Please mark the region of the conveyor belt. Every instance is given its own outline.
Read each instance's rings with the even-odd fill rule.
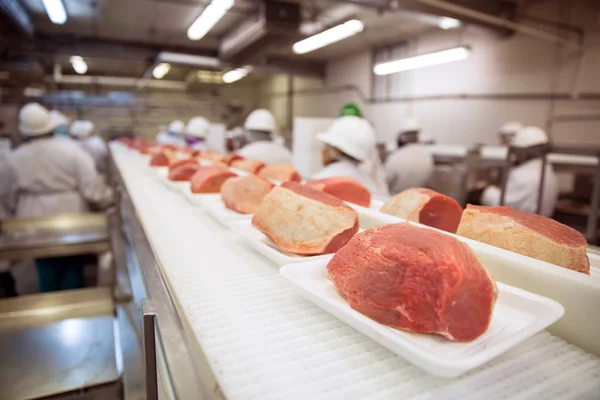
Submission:
[[[278,267],[239,242],[232,233],[190,204],[181,195],[161,185],[138,156],[113,146],[115,162],[120,170],[147,236],[168,278],[171,289],[181,307],[182,317],[187,320],[210,363],[222,391],[228,399],[406,399],[546,399],[594,399],[600,392],[600,359],[545,332],[540,333],[482,368],[457,379],[447,380],[431,376],[387,350],[301,297],[278,273]]]

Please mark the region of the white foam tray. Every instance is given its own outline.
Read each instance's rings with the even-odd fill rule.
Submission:
[[[437,335],[413,333],[392,328],[379,323],[351,308],[347,302],[327,277],[327,264],[332,256],[318,260],[287,265],[281,268],[280,273],[302,292],[305,297],[351,326],[407,360],[434,375],[444,377],[456,377],[489,361],[528,338],[541,331],[562,317],[564,313],[563,307],[557,302],[502,283],[498,283],[498,296],[491,323],[487,331],[474,341],[465,343],[454,342]]]
[[[246,214],[242,214],[228,208],[223,203],[221,195],[218,195],[205,199],[203,203],[203,209],[210,215],[218,221],[224,225],[228,225],[230,223],[238,221],[244,221],[251,220],[252,215]]]
[[[415,400],[438,399],[594,399],[600,391],[600,359],[546,332],[540,333],[483,366],[458,378],[449,380],[426,373],[302,297],[269,261],[234,236],[232,231],[217,222],[162,185],[150,174],[148,165],[138,163],[131,153],[113,153],[115,162],[123,177],[127,190],[154,251],[171,294],[178,304],[178,313],[188,326],[189,340],[205,353],[224,397],[230,400],[288,400],[408,399]]]
[[[228,224],[232,231],[236,233],[240,238],[261,254],[280,266],[288,264],[301,262],[309,260],[322,259],[327,259],[331,255],[303,256],[289,253],[282,250],[269,238],[252,225],[251,219],[241,221],[233,222]]]
[[[549,328],[549,331],[566,340],[600,356],[600,321],[595,307],[590,307],[590,303],[600,305],[600,255],[588,252],[591,266],[591,276],[586,275],[558,266],[443,231],[438,231],[452,236],[468,244],[497,280],[555,300],[564,306],[566,311],[565,317]],[[365,229],[381,225],[406,222],[406,220],[384,213],[372,208],[366,208],[348,203],[358,212],[361,229]],[[414,225],[426,227],[417,223],[409,222]]]

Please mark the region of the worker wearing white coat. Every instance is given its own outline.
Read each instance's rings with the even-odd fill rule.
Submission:
[[[75,214],[89,212],[92,203],[101,208],[109,205],[112,200],[112,191],[106,185],[102,176],[97,173],[92,158],[72,139],[53,135],[61,122],[52,117],[46,109],[37,103],[31,103],[24,106],[19,113],[19,129],[26,141],[9,156],[8,165],[16,175],[16,183],[13,190],[3,195],[1,201],[14,200],[11,208],[17,218],[37,218],[50,217],[62,214]],[[55,258],[37,259],[36,263],[42,291],[70,289],[83,286],[82,260],[76,256]]]
[[[421,187],[426,186],[434,171],[434,162],[432,157],[423,147],[419,142],[419,135],[421,127],[418,121],[414,118],[410,118],[405,121],[402,129],[397,137],[397,143],[398,149],[391,154],[386,161],[385,166],[385,172],[387,181],[391,194],[396,194],[410,188]]]
[[[519,157],[510,171],[507,182],[504,204],[511,208],[530,213],[535,213],[537,209],[539,187],[541,183],[541,174],[543,162],[539,155],[529,157]],[[557,178],[550,163],[547,163],[545,173],[541,205],[541,214],[548,217],[552,216],[559,193]],[[548,137],[544,131],[536,127],[525,127],[518,132],[511,141],[511,146],[521,149],[531,149],[548,143]],[[489,186],[484,191],[481,198],[481,203],[490,206],[500,206],[501,190],[496,186]]]
[[[275,143],[273,139],[276,129],[275,119],[272,113],[265,109],[257,109],[250,113],[245,122],[246,135],[249,143],[241,148],[237,153],[246,158],[258,160],[266,164],[285,163],[292,163],[292,154],[287,148],[280,144]]]
[[[163,145],[174,145],[180,147],[185,147],[185,142],[183,137],[185,126],[183,122],[179,120],[175,120],[169,124],[168,128],[166,132],[161,131],[157,134],[156,139],[157,143]]]
[[[317,135],[317,139],[326,145],[323,152],[323,163],[325,167],[311,178],[316,179],[321,179],[333,177],[345,177],[352,178],[360,182],[371,192],[385,197],[389,193],[385,183],[378,183],[377,177],[378,173],[376,169],[382,167],[372,160],[376,152],[376,144],[375,133],[372,127],[365,119],[354,116],[344,116],[335,120],[329,129],[324,133]]]
[[[102,173],[106,172],[106,167],[108,156],[108,151],[107,146],[104,140],[95,134],[95,125],[90,121],[85,121],[77,120],[72,123],[70,129],[70,135],[77,140],[83,150],[87,152],[93,159],[97,170]]]
[[[210,122],[206,118],[199,116],[191,118],[187,125],[185,130],[186,134],[186,144],[192,148],[196,150],[205,151],[210,149],[206,142],[206,138],[210,127]]]

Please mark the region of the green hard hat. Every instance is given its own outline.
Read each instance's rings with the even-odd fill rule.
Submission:
[[[361,112],[358,106],[354,103],[346,103],[342,108],[340,112],[340,117],[347,116],[356,116],[361,118],[363,117]]]

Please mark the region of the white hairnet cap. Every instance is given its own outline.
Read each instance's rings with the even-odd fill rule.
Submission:
[[[413,132],[419,132],[422,128],[421,124],[420,123],[417,119],[413,117],[409,117],[404,120],[400,133]]]
[[[548,135],[540,128],[532,126],[529,126],[522,129],[516,133],[511,142],[510,145],[514,147],[523,148],[531,147],[549,143]]]
[[[501,134],[512,135],[516,134],[518,132],[523,129],[523,125],[520,122],[516,121],[510,121],[505,123],[500,127],[498,132]]]
[[[94,125],[91,121],[77,120],[71,124],[69,131],[70,135],[77,138],[85,138],[91,135],[94,129]]]
[[[186,133],[191,136],[197,138],[204,138],[207,136],[210,125],[210,122],[206,118],[199,116],[189,119],[186,129]]]
[[[174,120],[176,121],[171,122],[168,127],[168,131],[171,133],[178,135],[182,134],[185,128],[185,123],[179,120]]]
[[[339,150],[360,161],[365,161],[371,158],[376,145],[375,132],[369,122],[362,118],[354,116],[344,116],[335,120],[329,129],[324,133],[317,135],[317,139]]]
[[[31,137],[44,135],[51,133],[62,124],[57,115],[53,115],[44,107],[37,103],[29,103],[22,107],[19,113],[19,129],[22,135]]]
[[[263,109],[258,109],[251,112],[248,116],[246,120],[244,125],[245,129],[250,130],[268,132],[275,133],[276,129],[276,125],[274,116],[269,110]]]

